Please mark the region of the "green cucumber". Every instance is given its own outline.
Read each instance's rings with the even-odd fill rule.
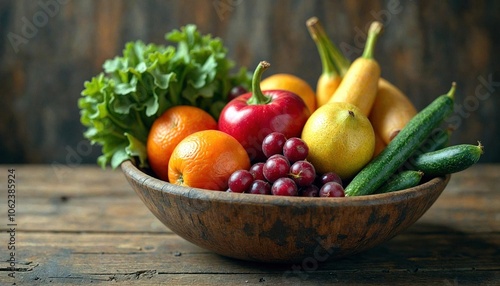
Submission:
[[[414,153],[435,128],[453,111],[454,99],[454,95],[456,86],[454,82],[449,92],[436,98],[436,99],[412,118],[407,124],[386,147],[383,151],[362,169],[345,188],[345,192],[346,196],[356,196],[372,194],[376,190]]]
[[[413,163],[416,157],[422,154],[435,151],[446,147],[449,145],[449,141],[452,131],[452,129],[445,130],[441,128],[435,128],[429,136],[424,142],[410,157],[403,165],[403,169],[408,170],[415,170]]]
[[[426,175],[439,176],[458,172],[466,169],[476,163],[483,153],[483,147],[479,141],[478,145],[464,144],[451,146],[438,150],[416,156],[414,161],[412,162],[414,170],[422,170]]]
[[[426,153],[441,149],[448,146],[452,130],[450,129],[445,130],[441,128],[435,128],[429,136],[419,148],[420,153]]]
[[[424,173],[420,171],[407,170],[401,172],[394,175],[385,182],[375,193],[385,193],[397,191],[409,188],[416,186],[420,183],[422,177],[423,177]]]

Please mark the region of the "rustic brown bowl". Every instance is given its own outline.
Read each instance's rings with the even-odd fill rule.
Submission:
[[[294,262],[315,263],[347,256],[366,250],[388,240],[406,229],[421,217],[437,199],[448,183],[450,176],[433,178],[416,187],[392,193],[342,198],[328,198],[286,197],[231,193],[176,186],[155,178],[151,175],[137,168],[129,160],[121,164],[122,170],[132,187],[152,213],[165,225],[175,233],[194,244],[224,256],[253,261],[289,263]]]

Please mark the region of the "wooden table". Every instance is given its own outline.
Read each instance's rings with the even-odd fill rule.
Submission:
[[[103,170],[94,166],[29,165],[11,166],[0,166],[1,199],[0,212],[0,285],[86,285],[90,284],[139,285],[319,285],[327,283],[351,284],[458,285],[500,285],[500,165],[477,165],[465,171],[453,175],[449,184],[439,199],[417,223],[398,236],[384,244],[358,255],[318,265],[268,265],[225,258],[195,246],[168,230],[145,207],[129,185],[120,170]],[[10,168],[15,175],[15,206],[8,206],[7,181]],[[11,257],[15,258],[15,270],[11,270]],[[16,250],[7,250],[13,244]]]

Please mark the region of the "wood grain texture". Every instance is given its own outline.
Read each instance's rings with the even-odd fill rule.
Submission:
[[[301,1],[297,0],[251,1],[212,0],[166,1],[149,0],[145,1],[104,0],[100,1],[44,0],[45,6],[36,1],[20,0],[4,0],[0,5],[0,81],[2,87],[0,101],[3,110],[0,115],[0,163],[52,163],[69,164],[94,163],[101,150],[98,146],[90,147],[81,134],[84,130],[79,121],[77,101],[83,88],[83,82],[100,72],[103,61],[121,52],[125,42],[138,39],[148,42],[163,43],[165,33],[188,23],[196,23],[202,32],[222,37],[236,63],[253,69],[260,60],[268,60],[272,65],[270,73],[286,72],[298,75],[314,86],[321,70],[319,57],[305,26],[305,21],[312,16],[319,17],[331,37],[352,60],[360,55],[365,41],[367,25],[375,19],[385,23],[385,31],[376,50],[376,57],[382,66],[382,75],[405,92],[420,110],[437,96],[446,92],[453,80],[458,83],[456,114],[447,122],[457,129],[453,134],[452,143],[474,143],[479,139],[487,149],[480,162],[500,162],[500,149],[495,148],[500,132],[500,114],[494,111],[500,106],[499,54],[495,52],[500,48],[500,38],[497,30],[500,24],[500,3],[496,1],[400,1],[396,0],[360,1]],[[27,22],[33,23],[36,32],[27,28]],[[87,147],[86,152],[77,152],[77,147]],[[25,40],[13,40],[13,34]]]
[[[193,245],[163,227],[134,193],[121,172],[100,169],[96,167],[77,167],[62,180],[55,174],[51,166],[32,165],[28,166],[0,166],[0,174],[6,174],[8,168],[15,168],[18,179],[17,209],[18,213],[17,248],[18,262],[15,282],[9,277],[8,264],[3,257],[0,261],[0,285],[10,285],[14,282],[18,285],[86,285],[99,283],[103,285],[205,285],[321,285],[329,283],[349,284],[460,285],[497,285],[500,278],[500,266],[498,259],[500,252],[500,194],[497,190],[500,183],[500,165],[478,165],[452,176],[448,186],[436,202],[420,220],[398,236],[376,247],[345,259],[316,264],[312,261],[294,264],[266,264],[242,261],[223,257]],[[0,226],[0,241],[7,241],[6,227],[3,222]],[[0,213],[6,213],[6,205],[1,203]],[[5,248],[0,253],[4,258]],[[2,177],[0,184],[6,183]]]

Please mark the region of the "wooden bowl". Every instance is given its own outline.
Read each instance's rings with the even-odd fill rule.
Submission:
[[[406,229],[421,217],[437,199],[448,183],[450,176],[433,178],[416,187],[392,193],[356,197],[336,198],[283,197],[222,192],[176,186],[158,179],[137,168],[129,160],[121,164],[122,170],[132,187],[152,213],[165,225],[175,233],[194,244],[222,255],[244,260],[266,262],[290,263],[294,262],[311,263],[344,257],[366,250],[388,240]]]

